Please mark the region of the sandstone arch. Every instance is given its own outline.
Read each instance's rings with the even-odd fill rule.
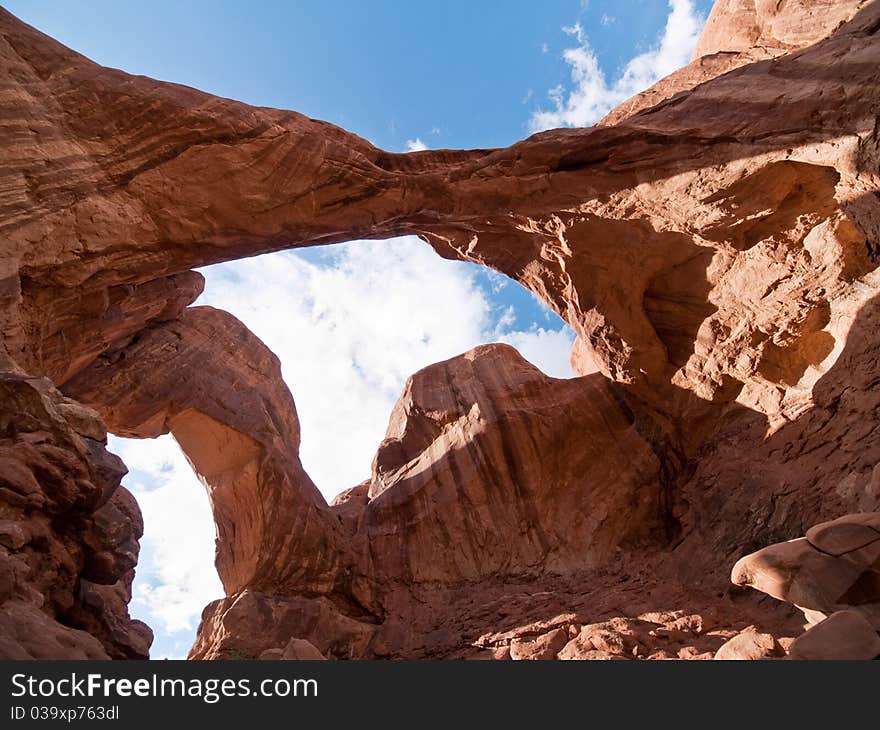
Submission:
[[[285,111],[257,108],[101,67],[0,11],[0,108],[5,120],[0,178],[2,382],[20,408],[3,435],[11,457],[4,502],[11,523],[0,541],[0,594],[14,638],[22,626],[85,627],[93,634],[70,639],[82,654],[139,655],[126,634],[124,553],[138,518],[112,502],[120,474],[103,448],[102,422],[70,397],[94,406],[114,432],[142,436],[174,431],[213,492],[221,532],[220,567],[229,596],[208,609],[194,657],[222,656],[236,630],[250,625],[297,631],[332,656],[450,656],[475,642],[517,580],[547,589],[546,612],[587,591],[594,611],[614,611],[609,600],[584,588],[591,581],[633,604],[650,599],[662,569],[665,601],[699,593],[676,579],[702,573],[709,602],[727,565],[713,558],[804,530],[801,522],[878,499],[861,485],[869,465],[856,456],[816,463],[786,436],[809,425],[835,443],[848,443],[836,405],[816,401],[878,287],[876,252],[880,222],[877,118],[880,2],[837,1],[818,24],[807,0],[780,4],[717,2],[701,47],[707,54],[617,109],[594,128],[544,132],[505,149],[391,154],[331,125]],[[226,313],[189,307],[201,289],[197,266],[277,249],[404,234],[419,234],[442,255],[496,268],[533,290],[577,331],[573,363],[595,363],[602,373],[559,384],[528,370],[505,348],[481,349],[415,375],[396,412],[369,486],[354,491],[345,505],[326,505],[298,463],[296,412],[270,353]],[[815,471],[803,493],[769,484],[762,467],[787,471],[793,463]],[[93,541],[39,531],[47,511],[96,531]],[[90,577],[118,590],[117,601],[84,601]],[[124,530],[105,530],[96,515],[109,504]],[[637,564],[641,599],[608,587],[631,580]],[[50,572],[64,576],[61,589],[44,601]],[[437,565],[435,545],[459,552]],[[735,439],[750,444],[745,465]],[[452,610],[466,619],[444,629]],[[834,476],[833,494],[820,484]]]

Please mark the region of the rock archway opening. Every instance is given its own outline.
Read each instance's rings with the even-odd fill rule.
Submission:
[[[270,254],[204,268],[205,290],[195,305],[210,305],[235,315],[280,358],[283,378],[293,395],[301,428],[300,456],[304,467],[327,500],[368,477],[372,460],[388,426],[388,418],[407,378],[425,366],[453,357],[481,344],[504,342],[516,347],[524,357],[552,377],[573,377],[568,359],[575,333],[544,303],[514,280],[479,265],[440,258],[429,245],[412,236],[382,241],[363,241]]]
[[[375,453],[385,434],[390,415],[408,377],[420,369],[483,344],[502,341],[515,347],[524,357],[552,377],[573,377],[568,357],[575,336],[569,327],[531,292],[505,276],[479,265],[442,259],[427,244],[412,236],[384,241],[360,241],[326,247],[274,253],[204,268],[205,291],[196,303],[231,312],[279,357],[284,381],[292,392],[300,425],[302,465],[327,500],[368,478]],[[217,533],[223,529],[215,480],[197,477],[191,466],[199,458],[179,427],[174,432],[151,439],[113,438],[111,449],[122,456],[131,471],[123,483],[134,493],[144,513],[145,533],[141,541],[141,558],[133,588],[131,613],[154,629],[153,658],[187,656],[204,605],[225,595],[215,567],[215,545],[229,544]],[[189,463],[177,442],[188,450]]]
[[[192,642],[202,608],[209,602],[223,595],[223,589],[214,565],[215,543],[215,526],[207,493],[171,435],[167,434],[153,439],[126,439],[109,436],[109,449],[123,458],[130,471],[122,482],[136,498],[144,519],[145,530],[140,542],[140,554],[129,609],[132,616],[148,624],[155,634],[150,658],[185,658]]]

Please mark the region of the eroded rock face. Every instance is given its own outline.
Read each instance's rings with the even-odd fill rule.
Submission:
[[[324,592],[330,600],[298,597],[290,605],[279,598],[282,576],[260,579],[277,594],[270,599],[241,592],[233,603],[221,602],[210,607],[202,625],[220,638],[197,644],[194,656],[223,656],[223,636],[239,637],[241,632],[231,628],[256,601],[287,617],[291,605],[324,616],[340,611],[344,624],[358,623],[369,642],[360,647],[330,645],[337,632],[327,630],[327,619],[301,620],[300,636],[334,656],[361,656],[368,651],[397,655],[419,651],[419,630],[402,619],[412,610],[413,595],[436,601],[439,585],[469,584],[565,573],[600,566],[620,552],[663,542],[665,535],[656,455],[634,426],[632,414],[612,395],[610,383],[599,375],[565,381],[548,378],[507,345],[483,346],[449,361],[431,366],[411,377],[392,415],[387,435],[374,460],[372,479],[320,513],[344,527],[345,548],[350,556],[345,569],[349,602],[340,602],[342,575],[333,586],[310,585],[310,592]],[[247,651],[256,655],[283,644],[288,619],[262,622]],[[305,548],[300,543],[272,552],[274,566],[294,566]],[[591,433],[589,445],[566,440],[569,433]],[[448,630],[447,643],[464,642],[461,628]],[[218,564],[222,575],[224,555],[220,518]],[[245,520],[248,506],[238,502],[234,520]],[[559,448],[570,442],[571,453]]]
[[[728,53],[747,52],[756,47],[778,53],[803,48],[822,40],[852,18],[855,13],[869,4],[869,0],[787,0],[783,3],[772,0],[732,0],[715,3],[693,54],[694,59],[721,52]]]
[[[190,307],[175,320],[151,326],[126,345],[108,351],[65,384],[66,391],[100,412],[111,429],[121,435],[146,439],[171,432],[206,485],[217,528],[217,569],[226,591],[230,595],[246,588],[332,592],[344,566],[352,562],[342,529],[302,467],[298,457],[300,430],[293,399],[282,379],[279,360],[245,326],[228,313],[208,307]]]
[[[388,432],[375,457],[368,496],[354,539],[357,551],[368,553],[376,576],[383,582],[427,583],[437,581],[467,581],[548,571],[561,572],[601,565],[619,548],[648,540],[663,529],[658,458],[635,427],[633,414],[614,395],[609,381],[598,375],[570,380],[549,379],[506,344],[483,346],[451,360],[430,366],[410,378],[391,416]],[[570,439],[576,433],[589,434],[589,439]]]
[[[742,558],[733,568],[732,581],[739,585],[745,585],[794,604],[804,611],[808,624],[818,623],[834,612],[848,610],[860,613],[876,630],[880,630],[880,512],[849,515],[811,528],[806,537],[770,546]]]
[[[731,579],[737,585],[747,586],[793,604],[803,611],[809,629],[793,641],[788,652],[789,659],[835,659],[864,660],[880,657],[880,512],[874,512],[849,515],[811,527],[804,538],[768,546],[739,560],[733,568]]]
[[[540,295],[576,329],[606,375],[656,393],[674,374],[676,383],[707,397],[731,379],[757,386],[787,386],[798,370],[821,363],[828,353],[815,346],[795,357],[800,340],[828,328],[855,278],[875,268],[867,255],[878,225],[875,120],[876,7],[852,1],[836,4],[834,25],[789,38],[785,57],[746,65],[697,85],[607,126],[542,133],[504,150],[390,155],[337,128],[293,113],[257,108],[102,68],[4,15],[4,62],[10,164],[4,204],[8,272],[5,346],[28,371],[71,375],[70,355],[80,364],[93,351],[71,338],[112,339],[173,312],[192,294],[193,281],[164,282],[196,266],[283,247],[410,233],[423,235],[443,255],[482,263],[510,275]],[[31,344],[52,335],[44,310],[47,286],[52,301],[70,300],[65,346],[56,348],[57,363]],[[116,301],[120,287],[151,282],[149,307],[86,304]],[[779,28],[807,25],[791,2],[772,14]],[[779,367],[780,349],[796,360],[773,372],[767,360]]]
[[[98,66],[0,11],[0,105],[4,162],[0,167],[0,367],[0,647],[5,656],[144,656],[150,631],[126,615],[141,523],[136,506],[119,484],[123,468],[104,448],[105,430],[145,439],[171,431],[208,488],[218,529],[217,565],[227,596],[206,607],[193,658],[275,655],[301,640],[326,657],[710,658],[730,639],[741,653],[774,652],[794,637],[792,608],[724,589],[730,564],[749,550],[796,537],[818,521],[880,508],[880,442],[874,319],[880,278],[879,2],[718,1],[691,64],[616,109],[594,128],[543,132],[505,149],[389,154],[338,128],[292,112],[258,108]],[[368,480],[327,506],[298,461],[299,423],[276,357],[231,314],[191,305],[202,289],[195,267],[271,250],[411,233],[425,238],[440,255],[489,265],[527,286],[563,317],[578,334],[571,360],[580,377],[565,382],[544,376],[505,345],[483,347],[413,375],[395,409]],[[871,604],[843,599],[870,569],[870,525],[818,528],[757,558],[769,592],[822,614]],[[807,583],[799,566],[852,566],[854,554],[865,559],[836,585]]]
[[[61,395],[47,379],[8,372],[0,373],[0,542],[0,655],[4,658],[146,658],[153,635],[143,623],[130,620],[127,608],[131,581],[143,528],[140,512],[132,496],[119,483],[126,470],[119,459],[105,450],[106,434],[97,413]]]

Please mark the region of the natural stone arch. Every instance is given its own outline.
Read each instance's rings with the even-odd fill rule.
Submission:
[[[726,4],[737,12],[774,21],[754,23],[762,47],[740,42],[673,75],[590,129],[548,131],[503,150],[388,154],[335,127],[290,112],[256,109],[175,86],[103,69],[0,13],[10,155],[17,162],[2,169],[4,254],[0,295],[5,369],[47,376],[70,392],[81,392],[113,419],[112,408],[129,406],[130,393],[102,394],[100,388],[126,369],[125,357],[153,338],[170,338],[157,352],[166,378],[177,360],[200,350],[175,332],[195,316],[183,310],[199,292],[191,267],[277,249],[407,233],[423,235],[441,254],[493,266],[525,284],[551,304],[582,335],[577,352],[591,351],[607,374],[631,387],[591,379],[610,423],[635,431],[636,453],[657,456],[661,496],[688,478],[688,466],[715,418],[737,419],[732,399],[745,383],[749,405],[784,419],[797,417],[818,370],[841,348],[831,329],[844,333],[873,284],[862,281],[876,266],[878,140],[876,127],[878,3],[835,3],[840,29],[800,23],[798,34],[776,33],[772,5]],[[275,566],[230,547],[254,585],[292,593],[259,596],[250,588],[208,609],[206,622],[216,628],[246,604],[262,616],[291,616],[320,643],[329,626],[358,624],[337,634],[333,655],[418,655],[449,650],[442,637],[430,650],[399,637],[402,621],[380,621],[390,615],[408,621],[423,595],[395,593],[374,604],[373,563],[347,563],[359,526],[357,499],[345,515],[310,500],[307,481],[279,494],[261,487],[255,458],[275,486],[299,478],[294,457],[273,440],[289,426],[263,415],[239,432],[234,406],[212,403],[217,387],[207,387],[146,416],[141,403],[119,421],[116,429],[206,428],[241,445],[245,475],[258,475],[254,504],[290,510],[304,520],[289,540],[318,548]],[[826,507],[821,493],[779,518],[776,494],[752,467],[749,499],[771,512],[764,523],[730,520],[688,543],[692,571],[723,570],[714,557]],[[760,212],[742,204],[755,181],[792,178],[795,186],[777,202],[783,213],[758,241],[738,235]],[[723,492],[749,469],[717,475],[711,460],[703,479],[722,485],[708,500],[694,485],[685,495],[701,507],[687,515],[716,517],[718,500],[735,516],[742,512]],[[473,404],[457,400],[435,424],[466,424]],[[226,429],[256,441],[251,425],[272,425],[256,450]],[[669,240],[672,258],[694,246],[712,253],[669,260],[658,250]],[[780,312],[765,292],[789,295],[791,307]],[[68,576],[74,583],[87,573],[73,558]],[[782,11],[802,18],[805,2],[793,2]],[[611,276],[596,271],[621,253]],[[238,567],[228,573],[231,587],[243,585]],[[752,427],[762,439],[767,425],[759,414]],[[275,534],[266,548],[291,547]],[[462,361],[437,367],[452,377]],[[506,373],[517,364],[497,353]],[[99,457],[79,455],[85,460],[87,473]],[[831,311],[811,297],[820,290]],[[397,570],[403,584],[418,575]],[[216,477],[207,454],[202,469]],[[662,498],[660,513],[675,515]],[[679,281],[697,288],[678,293]],[[767,288],[753,287],[771,273]]]
[[[869,59],[874,8],[852,0],[834,13],[852,19],[827,38],[818,26],[798,36],[810,49],[773,60],[773,75],[757,60],[782,51],[741,49],[684,68],[593,128],[544,132],[505,149],[390,154],[339,128],[291,112],[255,108],[183,87],[105,70],[3,14],[10,79],[32,98],[57,98],[58,105],[32,112],[44,120],[38,129],[22,126],[13,150],[30,185],[27,197],[10,199],[2,229],[10,241],[6,263],[18,296],[2,311],[7,354],[31,372],[51,373],[61,383],[96,355],[95,341],[107,349],[151,322],[172,318],[194,295],[189,268],[277,249],[411,233],[425,237],[440,254],[491,266],[530,288],[569,323],[606,376],[636,385],[644,399],[663,400],[670,380],[707,398],[728,396],[730,378],[762,388],[770,371],[758,374],[766,336],[759,321],[740,320],[730,327],[754,338],[747,368],[695,349],[682,368],[684,338],[694,337],[694,300],[721,296],[732,267],[744,259],[731,253],[738,221],[729,221],[730,235],[717,242],[701,236],[731,214],[723,203],[744,179],[776,164],[820,165],[840,177],[830,213],[816,219],[837,224],[843,202],[872,187],[873,154],[866,145],[852,161],[842,138],[855,144],[872,130],[876,79]],[[706,282],[693,275],[696,290],[663,301],[658,335],[658,294],[684,260],[697,260],[711,263]],[[871,228],[876,206],[849,209],[853,224],[840,235],[831,230],[825,240],[846,260]],[[790,79],[811,78],[810,69],[836,52],[834,71],[816,79],[816,94],[798,95]],[[46,301],[64,302],[64,338],[46,315]],[[810,302],[802,301],[783,329],[795,333]],[[70,169],[57,170],[47,153],[65,149]],[[840,273],[829,269],[825,289],[846,287]],[[838,104],[839,88],[864,90]],[[734,22],[719,10],[712,27]],[[725,113],[726,99],[750,99]],[[128,295],[132,286],[143,288],[134,307]],[[693,118],[704,120],[698,136],[691,131]],[[767,262],[756,256],[748,265],[760,270]]]
[[[278,359],[231,314],[208,307],[187,308],[179,319],[150,328],[127,346],[106,354],[66,384],[67,391],[99,411],[112,432],[124,437],[149,438],[171,432],[208,488],[218,530],[217,570],[228,594],[244,588],[287,584],[305,592],[332,592],[340,567],[351,562],[338,521],[328,513],[326,503],[301,466],[298,455],[300,432],[293,399],[282,380]],[[290,526],[288,530],[266,529],[267,523]],[[272,562],[289,553],[291,558],[280,565]]]

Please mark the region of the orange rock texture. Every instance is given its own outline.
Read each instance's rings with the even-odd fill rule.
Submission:
[[[126,612],[142,526],[136,503],[118,483],[125,469],[106,449],[106,431],[142,439],[172,432],[208,489],[217,527],[217,566],[227,597],[206,607],[191,657],[703,658],[781,656],[804,629],[796,609],[728,583],[731,566],[745,553],[801,536],[815,523],[880,508],[880,402],[875,334],[880,315],[880,2],[863,0],[717,0],[691,64],[620,106],[593,128],[545,131],[504,149],[390,154],[337,127],[292,112],[255,107],[97,65],[0,10],[0,507],[0,657],[145,657],[151,632]],[[549,379],[505,345],[488,345],[415,373],[395,407],[369,479],[327,504],[300,464],[297,412],[275,356],[232,315],[207,307],[190,307],[203,286],[195,267],[274,250],[418,234],[442,256],[490,266],[532,289],[576,331],[572,380]],[[850,599],[820,608],[853,635],[871,635]],[[792,652],[814,657],[822,635]]]

